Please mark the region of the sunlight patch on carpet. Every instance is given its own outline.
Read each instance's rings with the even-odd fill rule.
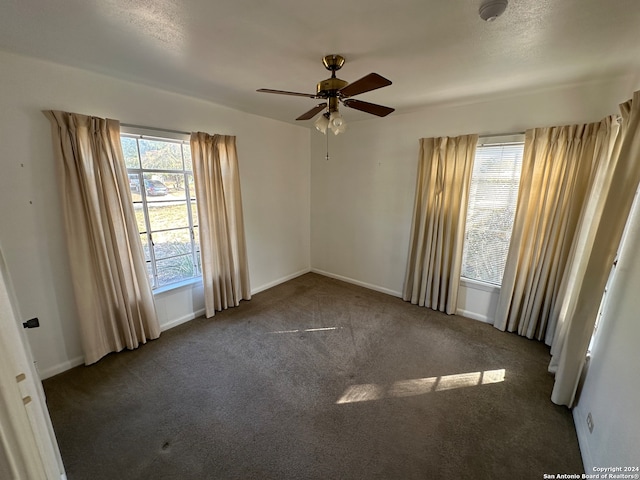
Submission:
[[[499,369],[451,375],[403,380],[394,383],[387,388],[381,385],[373,384],[350,385],[335,404],[353,403],[377,400],[384,398],[416,396],[428,393],[504,382],[506,373],[505,369]]]

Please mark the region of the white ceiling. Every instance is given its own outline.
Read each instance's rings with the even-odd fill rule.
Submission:
[[[351,82],[373,71],[393,81],[392,86],[357,96],[360,100],[396,107],[396,114],[432,105],[456,101],[469,101],[557,85],[596,81],[613,76],[640,73],[640,0],[510,0],[507,11],[494,22],[484,22],[478,17],[479,0],[147,0],[0,0],[0,49],[66,64],[204,99],[233,108],[293,123],[295,118],[315,105],[317,100],[259,93],[255,89],[265,88],[314,93],[316,82],[330,76],[320,61],[325,54],[340,53],[347,61],[337,76]],[[342,110],[348,120],[371,118],[362,112]]]

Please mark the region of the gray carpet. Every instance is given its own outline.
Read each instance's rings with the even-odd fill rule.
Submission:
[[[163,333],[161,337],[136,350],[109,355],[94,366],[76,368],[43,382],[69,480],[124,479],[542,479],[544,473],[584,473],[570,410],[550,402],[553,379],[547,372],[549,356],[546,346],[475,321],[414,306],[393,297],[314,274],[307,274],[254,296],[240,306],[217,314],[212,320],[198,319]],[[487,374],[474,373],[505,369],[504,382]]]

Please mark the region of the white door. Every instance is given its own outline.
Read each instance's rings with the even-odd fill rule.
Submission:
[[[66,478],[60,454],[44,398],[44,392],[23,335],[18,318],[10,281],[4,260],[0,250],[0,478],[16,480],[58,480]]]

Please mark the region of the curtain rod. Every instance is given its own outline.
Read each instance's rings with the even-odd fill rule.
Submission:
[[[191,135],[191,132],[180,131],[176,130],[158,128],[138,125],[121,123],[122,128],[123,127],[130,128],[134,128],[138,129],[155,131],[173,133],[183,135]]]
[[[498,134],[491,134],[479,135],[479,139],[485,138],[496,137],[508,136],[519,135],[523,135],[527,132],[523,131],[519,131],[521,132],[502,133]]]

